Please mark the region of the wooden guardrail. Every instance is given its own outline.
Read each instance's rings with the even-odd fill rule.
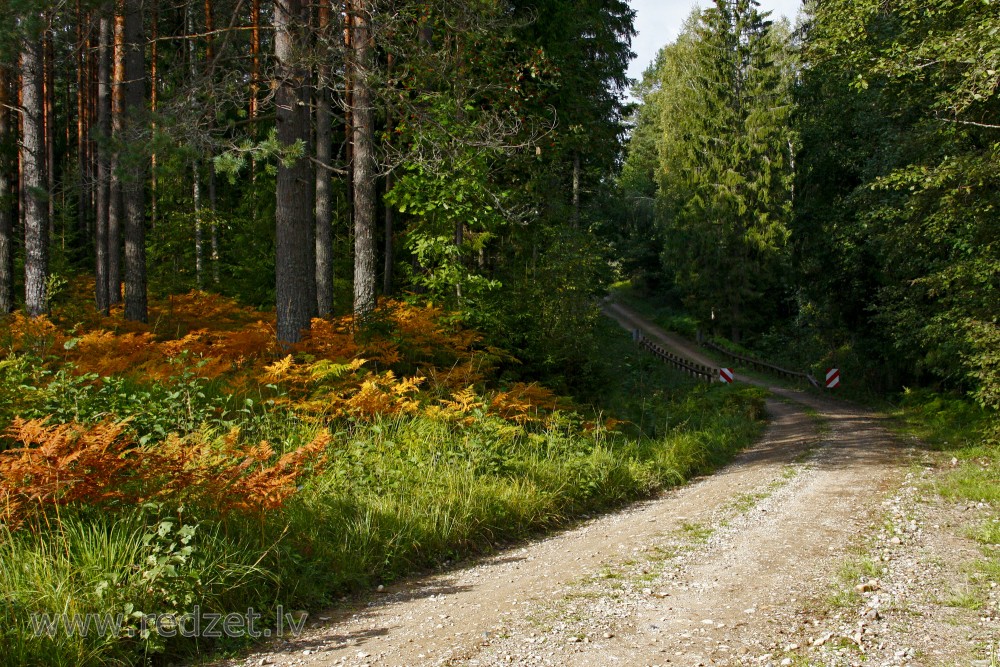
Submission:
[[[719,378],[719,370],[694,363],[668,351],[659,345],[639,335],[637,340],[638,344],[644,348],[662,361],[691,376],[711,383]]]
[[[817,380],[809,374],[788,370],[767,362],[738,354],[724,348],[710,341],[702,339],[701,344],[709,348],[721,353],[734,360],[747,365],[756,370],[767,372],[784,377],[792,379],[804,379],[816,388],[820,386]]]

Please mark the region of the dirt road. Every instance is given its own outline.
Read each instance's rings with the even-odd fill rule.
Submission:
[[[985,656],[995,620],[941,612],[925,589],[947,585],[952,574],[927,564],[965,549],[948,535],[925,529],[929,509],[920,503],[917,457],[888,434],[878,416],[814,394],[775,388],[777,398],[768,402],[771,424],[760,442],[718,473],[619,512],[590,520],[578,527],[454,571],[399,583],[355,605],[322,615],[303,636],[271,645],[230,665],[565,665],[569,666],[724,665],[969,665]],[[612,315],[628,328],[636,327],[695,362],[715,365],[685,341],[661,331],[622,306],[615,306]],[[867,574],[844,575],[845,564],[863,557]]]

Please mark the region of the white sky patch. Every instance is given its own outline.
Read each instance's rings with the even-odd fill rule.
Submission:
[[[712,0],[629,0],[629,4],[636,12],[635,26],[638,34],[633,40],[632,49],[637,55],[630,65],[629,76],[634,79],[641,79],[642,73],[654,59],[659,49],[676,39],[684,20],[688,17],[695,6],[707,7]],[[772,11],[772,18],[778,18],[784,14],[793,24],[803,0],[760,0],[761,10]]]

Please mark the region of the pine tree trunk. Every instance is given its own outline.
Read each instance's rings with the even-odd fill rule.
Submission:
[[[108,263],[108,299],[112,306],[122,303],[121,276],[121,237],[124,220],[120,156],[117,147],[110,156],[110,168],[107,241]],[[114,19],[113,41],[114,45],[112,79],[112,134],[114,142],[119,143],[123,141],[124,123],[124,106],[123,102],[125,70],[124,63],[124,16],[116,11]]]
[[[111,80],[112,20],[109,7],[104,9],[99,19],[98,88],[98,163],[96,187],[95,254],[95,302],[99,312],[108,314],[110,305],[108,272],[109,262],[108,229],[110,204],[109,195],[111,161],[109,144],[111,128]]]
[[[351,108],[353,124],[354,168],[353,180],[355,237],[354,279],[354,312],[356,320],[362,321],[376,308],[375,187],[375,167],[371,99],[368,77],[371,56],[369,47],[368,8],[366,0],[353,0],[349,14],[352,20],[353,33],[351,38],[353,57],[352,67],[353,97]]]
[[[55,237],[55,123],[54,64],[54,52],[52,31],[47,29],[44,33],[43,48],[43,93],[45,152],[47,188],[49,195],[47,203],[47,213],[50,244]]]
[[[12,197],[11,156],[6,153],[6,149],[11,143],[12,125],[10,121],[10,112],[7,107],[10,103],[10,73],[7,68],[0,66],[0,316],[14,310],[14,274],[13,259],[14,237],[14,210]]]
[[[147,302],[145,239],[145,175],[147,163],[140,155],[131,156],[124,174],[122,194],[125,219],[125,319],[133,321],[147,322],[148,317]],[[144,116],[145,86],[144,40],[141,7],[143,0],[125,0],[125,86],[124,90],[125,124],[130,146],[143,147],[143,135],[141,125]]]
[[[323,318],[331,314],[333,298],[332,271],[332,246],[330,173],[325,166],[332,162],[332,137],[330,100],[331,68],[327,62],[332,56],[325,47],[329,38],[330,16],[330,0],[319,0],[318,27],[320,44],[323,48],[321,62],[318,68],[316,95],[316,138],[315,153],[317,162],[315,170],[316,284],[318,315]]]
[[[150,93],[150,107],[153,118],[151,128],[155,136],[156,133],[156,123],[155,118],[158,108],[158,82],[159,48],[158,42],[159,34],[159,3],[153,3],[151,22],[151,51],[150,80],[151,84]],[[157,155],[153,151],[150,162],[151,167],[150,174],[150,230],[155,229],[158,219],[158,189]]]
[[[251,72],[250,87],[249,118],[252,123],[256,119],[258,112],[258,101],[260,82],[260,0],[252,0],[251,15]],[[255,126],[251,124],[251,134],[256,135]]]
[[[86,73],[87,55],[86,42],[84,38],[85,14],[81,9],[80,0],[76,1],[76,45],[77,49],[76,92],[77,166],[77,227],[78,241],[81,248],[85,248],[88,231],[87,211],[88,207],[88,189],[86,181],[86,175],[88,160],[87,154],[86,101],[86,89],[89,83]]]
[[[279,340],[290,343],[300,340],[302,331],[308,328],[316,309],[315,284],[315,228],[312,207],[312,174],[307,160],[299,158],[291,164],[279,163],[276,184],[276,278],[277,334]],[[286,147],[309,138],[309,109],[304,103],[306,96],[304,86],[307,78],[300,63],[294,62],[296,47],[301,44],[302,0],[274,0],[275,84],[277,138],[281,146]]]
[[[25,267],[25,306],[29,317],[37,317],[47,313],[48,241],[48,219],[47,184],[45,172],[45,154],[42,46],[40,36],[27,36],[22,42],[21,55],[21,96],[23,129],[20,154],[24,193]]]
[[[348,223],[353,226],[354,220],[353,192],[354,174],[353,123],[353,73],[350,64],[352,60],[353,20],[351,12],[352,0],[344,0],[344,47],[345,59],[344,84],[344,150],[347,168],[347,191],[345,199]]]

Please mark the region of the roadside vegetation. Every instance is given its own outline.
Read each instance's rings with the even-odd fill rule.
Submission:
[[[906,431],[915,436],[939,453],[938,464],[946,469],[934,478],[934,491],[944,499],[975,509],[973,523],[966,527],[967,534],[981,546],[982,557],[970,574],[972,579],[985,587],[1000,586],[1000,446],[997,439],[996,417],[967,399],[945,397],[925,390],[905,393],[896,414],[902,422]]]
[[[193,293],[153,302],[150,326],[64,311],[37,320],[14,315],[0,331],[5,358],[0,363],[0,598],[0,662],[13,665],[141,664],[234,647],[245,641],[172,638],[142,627],[147,615],[256,610],[264,615],[256,627],[275,628],[275,610],[317,609],[343,595],[510,543],[675,484],[724,462],[758,434],[764,409],[761,391],[691,383],[644,355],[609,322],[595,330],[603,351],[603,392],[582,399],[560,398],[540,385],[501,381],[498,369],[513,361],[441,310],[426,305],[386,301],[366,335],[355,335],[350,317],[314,321],[311,336],[292,348],[276,343],[272,317],[220,297]],[[35,635],[31,614],[120,616],[117,633]]]

